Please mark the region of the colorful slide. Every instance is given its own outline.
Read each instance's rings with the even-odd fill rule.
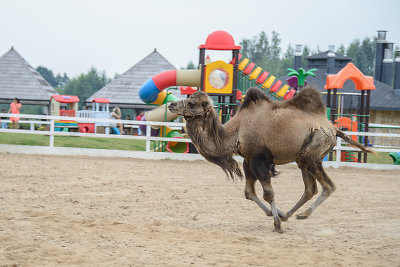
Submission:
[[[271,96],[276,100],[285,100],[289,99],[293,97],[296,91],[293,89],[289,90],[289,85],[285,84],[279,80],[276,81],[276,77],[263,70],[261,67],[256,67],[255,63],[250,61],[248,58],[242,58],[242,54],[239,54],[239,62],[238,67],[239,71],[239,78],[238,89],[245,93],[246,90],[250,87],[247,81],[242,81],[245,79],[251,82],[251,86],[256,86],[264,90]],[[234,60],[230,63],[233,64]]]
[[[144,120],[164,122],[176,119],[178,115],[171,113],[167,107],[168,103],[179,99],[163,90],[169,87],[176,86],[199,87],[201,82],[201,70],[171,70],[157,74],[146,82],[139,90],[139,96],[145,103],[158,105],[160,106],[155,109],[145,113]],[[253,86],[257,86],[265,91],[276,100],[288,99],[294,96],[295,90],[289,90],[289,86],[279,81],[275,81],[275,76],[270,75],[259,67],[255,68],[255,64],[250,62],[248,58],[241,60],[242,56],[240,54],[238,69],[240,70],[239,80],[241,79],[245,82],[239,84],[239,90],[245,93],[247,89]],[[171,152],[178,152],[182,153],[187,151],[187,143],[168,142],[167,150]],[[179,131],[167,128],[168,129],[162,129],[165,137],[170,137],[183,138]],[[223,84],[223,80],[216,73],[210,73],[209,80],[214,84]],[[154,128],[151,135],[159,135],[159,129]]]
[[[163,90],[172,86],[200,86],[200,78],[201,70],[172,70],[170,71],[163,72],[151,78],[140,88],[139,93],[140,98],[147,104],[154,104],[160,106],[144,114],[144,120],[161,122],[174,120],[179,116],[170,112],[167,107],[168,103],[174,101],[178,100],[175,96]],[[168,142],[166,147],[168,152],[183,153],[188,153],[188,144],[181,142]],[[160,130],[164,137],[173,138],[184,138],[179,131],[166,127],[165,130],[162,126],[161,129],[155,129],[152,131],[152,135],[159,135]]]

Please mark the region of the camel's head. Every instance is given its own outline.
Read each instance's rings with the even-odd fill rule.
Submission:
[[[188,99],[180,101],[173,102],[172,101],[168,107],[171,112],[186,117],[184,118],[189,118],[198,116],[202,116],[208,113],[212,108],[212,103],[210,99],[206,93],[201,91],[197,91],[191,95]]]

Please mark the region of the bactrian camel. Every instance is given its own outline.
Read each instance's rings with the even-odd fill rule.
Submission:
[[[305,219],[335,190],[335,186],[324,170],[322,164],[322,160],[335,145],[337,136],[366,152],[372,152],[359,143],[354,141],[337,128],[327,119],[326,112],[320,93],[317,89],[309,87],[303,89],[290,100],[279,102],[271,101],[263,92],[256,88],[252,88],[247,91],[246,96],[237,114],[230,120],[226,124],[222,125],[210,99],[206,93],[199,91],[194,93],[187,100],[172,102],[169,106],[169,110],[185,117],[188,135],[200,154],[209,161],[218,165],[232,178],[237,177],[242,178],[242,173],[233,156],[238,154],[244,158],[243,167],[246,181],[245,192],[245,197],[257,203],[267,216],[274,216],[274,231],[281,233],[281,219],[286,220],[317,193],[317,181],[321,184],[322,193],[308,209],[297,215],[297,219]],[[275,165],[287,164],[291,162],[296,162],[301,171],[305,189],[299,201],[286,214],[276,208],[271,178],[276,174]],[[263,199],[269,203],[271,210],[266,207],[256,194],[254,185],[257,180],[261,183],[263,190]]]

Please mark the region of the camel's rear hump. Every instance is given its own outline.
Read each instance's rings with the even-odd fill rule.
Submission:
[[[293,98],[283,102],[279,107],[291,107],[296,108],[302,110],[306,112],[319,113],[325,115],[326,113],[326,109],[322,99],[322,93],[315,88],[311,87],[307,87],[302,89]]]

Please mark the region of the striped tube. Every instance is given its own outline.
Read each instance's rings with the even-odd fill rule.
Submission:
[[[166,71],[159,74],[158,74],[150,79],[140,88],[139,93],[140,98],[146,103],[148,104],[153,103],[156,101],[159,94],[162,90],[171,86],[176,85],[176,70],[169,70],[171,71]]]
[[[156,104],[158,105],[165,104],[167,97],[168,101],[176,101],[177,99],[173,97],[174,96],[163,91],[165,89],[172,86],[199,86],[200,82],[201,70],[170,70],[158,74],[154,76],[145,83],[139,90],[139,96],[145,103],[150,104]]]

